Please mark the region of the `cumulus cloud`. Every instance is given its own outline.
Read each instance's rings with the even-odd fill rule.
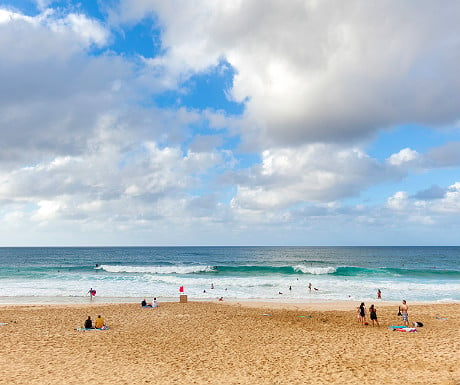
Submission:
[[[261,167],[253,167],[244,179],[240,177],[238,181],[238,191],[232,202],[232,206],[248,209],[261,210],[285,207],[304,202],[329,202],[349,196],[354,196],[371,184],[384,178],[384,166],[357,149],[346,149],[338,146],[317,144],[293,148],[276,148],[263,151]]]
[[[381,229],[404,224],[433,226],[442,223],[458,224],[459,182],[439,183],[419,191],[405,191],[403,186],[388,188],[371,203],[357,202],[366,190],[389,182],[400,181],[414,173],[460,167],[460,143],[452,141],[425,151],[406,143],[384,160],[367,154],[364,149],[378,131],[393,125],[414,122],[434,127],[459,121],[460,80],[456,66],[460,58],[460,43],[456,16],[460,5],[449,1],[440,8],[436,3],[422,2],[415,7],[395,1],[380,3],[293,0],[239,1],[121,0],[106,22],[72,11],[52,11],[48,0],[36,0],[41,13],[30,17],[9,9],[0,9],[0,185],[0,224],[10,232],[1,234],[6,239],[32,227],[64,236],[71,244],[76,227],[84,234],[95,230],[107,236],[108,243],[121,242],[120,235],[127,234],[146,243],[178,238],[193,244],[205,232],[209,243],[231,239],[237,244],[282,240],[286,233],[302,236],[306,227],[314,234],[328,233],[331,226]],[[191,110],[178,104],[162,109],[151,100],[167,89],[179,93],[193,75],[209,73],[224,63],[231,65],[234,76],[226,96],[244,104],[244,112],[236,118],[211,108]],[[160,33],[161,46],[156,57],[132,59],[111,51],[115,29],[146,22],[146,16]]]
[[[97,125],[100,113],[105,113],[120,105],[120,95],[128,90],[129,86],[118,89],[114,86],[119,83],[123,84],[131,74],[130,65],[115,57],[104,55],[97,57],[88,56],[87,51],[92,44],[102,45],[106,43],[109,33],[100,23],[81,15],[68,15],[62,19],[48,10],[34,17],[29,17],[3,10],[11,16],[0,23],[0,82],[2,86],[0,92],[0,125],[2,129],[2,140],[0,144],[0,164],[41,162],[45,156],[77,154],[85,147],[87,139]]]
[[[387,199],[386,208],[390,211],[389,215],[397,214],[399,222],[411,222],[421,224],[439,224],[447,220],[449,222],[454,223],[459,221],[453,216],[460,212],[460,182],[456,182],[443,191],[441,196],[441,188],[432,187],[429,192],[425,192],[411,197],[406,191],[399,191]],[[436,199],[433,199],[432,191],[436,192]]]
[[[253,124],[246,126],[247,134],[265,144],[297,145],[311,141],[348,141],[370,135],[385,127],[406,122],[417,122],[432,125],[453,124],[458,118],[458,105],[460,85],[456,65],[460,57],[460,34],[450,33],[459,30],[456,16],[460,11],[458,3],[449,1],[441,8],[435,2],[421,2],[417,7],[399,2],[374,3],[355,1],[344,3],[333,1],[225,1],[216,2],[204,0],[192,4],[182,1],[153,1],[121,0],[119,19],[127,21],[139,20],[147,15],[155,15],[156,20],[164,29],[162,41],[167,54],[153,60],[156,66],[167,68],[172,77],[186,76],[191,71],[197,72],[215,64],[222,56],[237,70],[230,94],[236,101],[246,101],[246,116]]]
[[[460,182],[457,182],[449,186],[443,198],[435,202],[433,207],[437,212],[444,213],[450,213],[456,215],[460,212]]]
[[[405,148],[395,154],[392,154],[388,160],[390,164],[395,166],[399,166],[407,164],[414,163],[419,159],[419,155],[416,151],[412,150],[409,148]]]
[[[389,182],[402,181],[410,172],[423,173],[434,169],[448,167],[452,162],[433,162],[433,154],[445,154],[445,145],[431,148],[425,153],[419,153],[406,147],[382,162],[372,158],[359,149],[330,144],[314,144],[296,147],[276,148],[263,151],[260,164],[237,174],[228,175],[227,183],[233,183],[238,186],[236,194],[231,203],[233,208],[238,209],[261,211],[291,208],[299,204],[312,203],[319,204],[330,203],[352,197],[358,197],[370,187]],[[407,192],[398,192],[387,200],[387,207],[393,210],[403,210],[412,199]],[[440,198],[447,190],[437,186],[417,193],[413,196],[419,198],[419,202]],[[445,158],[452,160],[448,153]]]

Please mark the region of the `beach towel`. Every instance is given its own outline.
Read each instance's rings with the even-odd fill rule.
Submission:
[[[80,331],[100,331],[109,330],[109,328],[108,326],[104,326],[101,328],[88,328],[80,327],[75,329],[75,330]]]
[[[0,326],[5,326],[9,323],[5,322],[7,323],[3,322],[0,322]]]
[[[389,328],[393,330],[393,331],[408,332],[417,332],[417,330],[418,329],[404,326],[390,326]]]
[[[417,329],[415,328],[406,327],[404,328],[395,329],[396,331],[405,332],[417,332]]]

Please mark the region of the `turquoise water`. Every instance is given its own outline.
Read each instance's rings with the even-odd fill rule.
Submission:
[[[195,299],[214,299],[220,297],[231,299],[270,299],[296,301],[323,300],[368,300],[376,298],[376,290],[381,289],[383,300],[440,301],[460,301],[460,247],[109,247],[89,248],[0,248],[0,297],[14,303],[15,298],[26,297],[32,298],[53,297],[70,299],[84,297],[91,286],[97,290],[97,298],[107,298],[118,297],[135,300],[145,297],[173,298],[178,296],[180,286],[184,287],[185,293]],[[308,283],[319,290],[308,290]]]

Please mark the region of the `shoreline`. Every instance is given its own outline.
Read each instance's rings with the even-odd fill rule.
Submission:
[[[252,308],[266,308],[292,310],[300,309],[323,310],[346,310],[355,309],[360,302],[365,302],[367,306],[371,304],[381,307],[390,307],[398,306],[402,301],[388,301],[379,299],[347,300],[311,299],[300,300],[298,299],[286,299],[282,300],[278,298],[268,299],[252,299],[224,298],[221,302],[217,299],[209,299],[195,298],[188,296],[188,303],[215,303]],[[0,308],[12,306],[45,306],[50,305],[57,306],[102,305],[121,304],[128,305],[139,304],[143,297],[134,298],[132,297],[94,297],[91,301],[88,296],[74,297],[53,297],[0,297]],[[460,304],[460,301],[449,300],[443,301],[411,301],[408,298],[408,303],[413,306],[420,305],[441,305]],[[165,297],[157,296],[158,302],[169,303],[174,303],[179,302],[179,296],[175,297]],[[147,298],[148,303],[151,298]]]

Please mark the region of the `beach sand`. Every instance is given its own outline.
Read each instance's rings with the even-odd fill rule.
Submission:
[[[410,304],[410,321],[421,321],[425,325],[414,334],[388,330],[388,325],[398,325],[397,305],[376,302],[381,327],[359,325],[356,320],[356,303],[297,304],[234,302],[216,302],[160,303],[159,309],[143,309],[137,304],[39,305],[0,306],[0,321],[9,323],[0,327],[1,348],[0,377],[1,384],[223,384],[429,384],[460,385],[460,304]],[[100,313],[111,328],[106,331],[77,331],[89,314],[94,319]]]

